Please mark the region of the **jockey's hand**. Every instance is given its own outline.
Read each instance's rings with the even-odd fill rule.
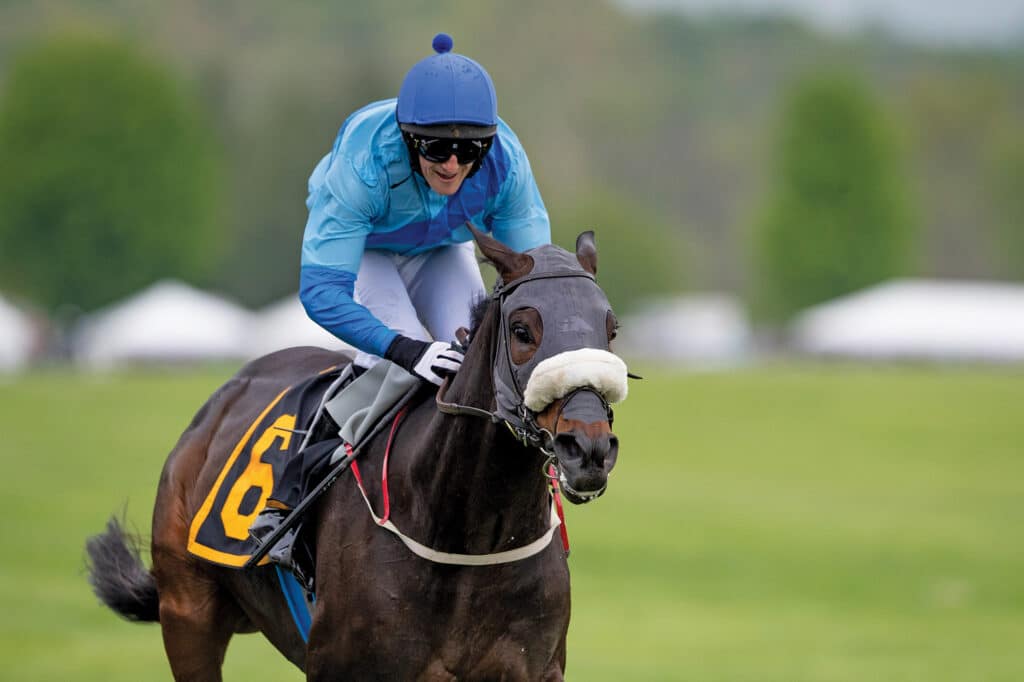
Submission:
[[[440,385],[445,377],[455,374],[461,365],[464,355],[449,343],[422,341],[399,335],[390,345],[384,357],[409,372],[433,384]]]

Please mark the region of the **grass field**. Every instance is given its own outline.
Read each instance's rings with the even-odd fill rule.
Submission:
[[[593,505],[568,509],[574,606],[569,645],[569,680],[819,681],[1024,681],[1024,374],[1017,371],[781,367],[722,374],[678,374],[648,368],[616,415],[622,453],[608,493]],[[0,565],[0,680],[170,680],[157,627],[126,624],[94,602],[82,572],[82,544],[128,501],[128,518],[147,532],[156,482],[166,453],[199,405],[229,372],[210,370],[89,377],[43,372],[0,385],[0,436],[3,561]],[[229,654],[225,679],[301,680],[257,634],[235,638]]]

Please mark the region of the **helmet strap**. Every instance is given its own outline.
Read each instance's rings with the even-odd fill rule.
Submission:
[[[422,176],[422,172],[419,161],[419,154],[415,147],[412,135],[403,131],[402,136],[409,156],[410,166],[413,173],[418,174]]]

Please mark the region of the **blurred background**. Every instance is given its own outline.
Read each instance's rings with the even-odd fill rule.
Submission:
[[[81,543],[128,500],[128,516],[145,533],[162,460],[200,403],[246,359],[289,345],[341,346],[305,318],[296,296],[307,178],[351,110],[392,95],[439,30],[490,71],[498,90],[499,112],[522,139],[552,218],[555,242],[569,246],[582,229],[596,230],[602,282],[623,324],[616,349],[644,378],[616,414],[624,452],[606,498],[570,513],[574,602],[569,679],[832,680],[1024,680],[1024,549],[1020,547],[1024,422],[1024,0],[937,3],[920,0],[643,0],[538,2],[141,2],[0,2],[0,450],[7,562],[0,569],[0,651],[13,679],[168,679],[157,630],[122,624],[94,603],[81,572]],[[275,670],[277,679],[298,679],[258,637],[242,637],[228,657],[229,679]]]

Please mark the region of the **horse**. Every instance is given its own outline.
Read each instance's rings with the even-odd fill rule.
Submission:
[[[570,582],[566,549],[552,541],[552,478],[572,503],[588,502],[604,492],[619,452],[609,404],[625,397],[626,367],[609,349],[618,323],[596,279],[597,253],[592,231],[578,236],[575,254],[550,244],[520,254],[470,225],[479,249],[499,272],[494,293],[479,305],[472,330],[458,330],[467,347],[462,368],[439,389],[422,381],[395,433],[375,435],[359,458],[363,479],[376,480],[387,470],[391,520],[438,557],[500,557],[495,564],[424,559],[383,529],[371,511],[384,505],[384,492],[368,485],[365,500],[341,479],[310,509],[306,521],[315,539],[316,591],[307,643],[295,628],[272,565],[240,570],[201,560],[186,550],[190,524],[234,445],[267,403],[285,387],[347,357],[312,347],[282,350],[252,361],[211,395],[170,452],[160,478],[152,521],[149,570],[140,558],[139,539],[126,533],[116,517],[87,542],[89,580],[101,602],[129,621],[159,621],[170,669],[176,681],[219,681],[225,652],[234,633],[260,632],[311,680],[563,680],[566,662],[566,639],[570,618]],[[502,561],[535,537],[530,554]],[[390,464],[381,458],[388,447]]]

